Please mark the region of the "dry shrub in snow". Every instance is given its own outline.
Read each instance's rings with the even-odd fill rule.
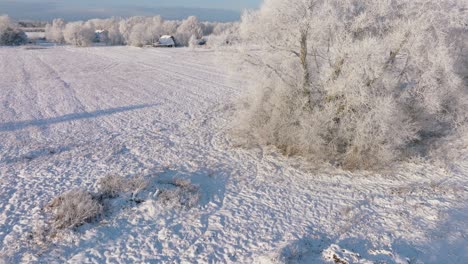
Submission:
[[[115,197],[120,193],[124,191],[126,187],[124,178],[123,178],[119,176],[112,175],[108,175],[98,181],[99,189],[100,193],[105,197],[107,197],[111,198]]]
[[[99,191],[102,197],[112,198],[117,196],[121,193],[131,192],[135,194],[146,188],[148,185],[148,181],[143,177],[135,177],[128,179],[118,176],[113,175],[109,175],[99,180],[98,184],[99,186]]]
[[[182,179],[174,179],[171,183],[175,188],[164,189],[159,192],[158,199],[160,201],[165,205],[173,207],[181,206],[186,208],[190,208],[195,207],[198,203],[200,199],[200,191],[198,186],[192,184],[190,181]]]
[[[93,197],[89,192],[77,189],[66,192],[54,199],[49,205],[50,208],[53,214],[52,223],[52,227],[56,229],[61,229],[77,227],[98,217],[103,212],[103,206],[97,201]]]
[[[454,68],[457,43],[452,41],[450,33],[464,28],[468,23],[464,1],[432,0],[405,0],[387,1],[355,0],[265,0],[260,10],[244,14],[240,27],[242,67],[246,73],[256,72],[255,94],[242,101],[236,126],[241,135],[248,135],[251,142],[277,146],[287,155],[302,155],[314,160],[323,160],[348,169],[364,169],[380,167],[403,157],[411,148],[428,144],[436,139],[452,135],[467,122],[467,88]]]

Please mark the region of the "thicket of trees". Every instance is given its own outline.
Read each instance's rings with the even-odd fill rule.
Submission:
[[[27,42],[27,37],[25,33],[19,28],[17,24],[12,21],[8,16],[4,15],[0,16],[0,46],[5,46],[3,45],[11,46],[15,46],[23,44]]]
[[[109,45],[130,45],[139,47],[157,42],[162,35],[170,35],[174,36],[178,46],[187,46],[198,43],[197,40],[212,35],[221,35],[230,30],[235,25],[231,23],[201,22],[194,16],[189,17],[181,21],[176,21],[172,20],[166,21],[160,16],[148,17],[137,16],[127,18],[94,19],[83,22],[73,22],[67,23],[61,19],[56,19],[51,23],[46,25],[46,38],[57,43],[66,43],[78,46],[88,46],[94,42],[100,42]],[[96,30],[101,32],[96,36]]]
[[[265,0],[260,10],[245,13],[240,24],[241,62],[246,73],[256,72],[254,84],[255,95],[245,99],[239,108],[236,127],[242,136],[248,135],[250,143],[276,146],[288,155],[300,155],[315,160],[325,161],[349,169],[366,169],[382,166],[416,153],[416,149],[428,149],[439,139],[466,131],[468,105],[467,86],[456,72],[455,65],[466,49],[467,41],[455,41],[458,33],[467,31],[466,1],[432,0],[403,0],[385,1],[363,0]]]

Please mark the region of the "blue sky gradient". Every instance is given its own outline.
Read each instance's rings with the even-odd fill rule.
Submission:
[[[153,15],[159,14],[168,19],[181,19],[191,15],[197,15],[201,20],[216,21],[231,21],[238,20],[242,11],[246,9],[254,9],[259,7],[262,0],[132,0],[25,0],[0,0],[0,14],[7,14],[15,19],[26,20],[49,20],[60,17],[69,20],[81,20],[93,18],[104,18],[114,16]]]

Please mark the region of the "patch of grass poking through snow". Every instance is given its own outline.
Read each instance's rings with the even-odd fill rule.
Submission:
[[[171,188],[160,190],[158,194],[158,200],[163,204],[167,206],[187,208],[187,209],[195,207],[199,203],[201,195],[200,190],[198,186],[193,184],[189,181],[184,179],[173,179],[169,184]]]
[[[38,245],[45,245],[49,239],[54,237],[60,230],[71,229],[78,227],[86,223],[91,223],[96,220],[108,210],[112,211],[115,206],[111,204],[111,207],[105,206],[109,201],[113,201],[120,196],[122,201],[127,199],[134,204],[139,204],[142,200],[138,199],[137,195],[149,185],[148,180],[141,176],[138,176],[127,179],[123,177],[113,175],[109,175],[99,180],[98,183],[97,193],[92,193],[88,191],[80,189],[76,189],[66,192],[55,198],[47,205],[47,209],[51,212],[51,218],[45,222],[35,222],[31,236]]]
[[[109,175],[99,180],[98,184],[99,188],[99,194],[102,199],[110,198],[114,198],[118,196],[123,193],[131,193],[135,195],[146,188],[150,182],[143,177],[139,176],[128,179],[119,176],[113,175]]]
[[[52,201],[48,206],[52,211],[53,216],[52,219],[52,228],[59,229],[74,228],[96,219],[103,211],[103,207],[101,203],[92,196],[89,192],[80,189],[76,189],[67,192],[52,200]]]
[[[97,192],[93,193],[80,189],[76,189],[66,192],[55,198],[46,206],[51,215],[48,221],[36,222],[32,229],[31,238],[35,240],[36,244],[42,246],[48,244],[49,240],[54,238],[61,231],[68,229],[74,229],[86,223],[91,223],[101,217],[106,217],[105,212],[116,212],[128,205],[132,206],[136,206],[147,199],[152,199],[148,196],[150,192],[144,191],[150,188],[150,180],[140,176],[128,178],[113,175],[109,175],[101,179],[97,182]],[[165,206],[172,208],[184,208],[189,209],[198,205],[200,200],[201,195],[199,186],[193,184],[188,180],[176,178],[162,184],[165,187],[158,188],[157,195],[157,199]]]

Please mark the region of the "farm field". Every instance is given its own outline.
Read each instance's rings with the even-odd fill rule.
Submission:
[[[0,263],[133,263],[458,263],[467,261],[468,199],[468,151],[448,164],[436,165],[421,160],[398,165],[380,173],[344,171],[328,167],[313,167],[301,159],[284,157],[273,148],[263,147],[241,148],[229,133],[235,99],[240,96],[248,80],[230,74],[223,62],[225,54],[207,49],[147,49],[127,47],[107,47],[77,48],[69,46],[45,47],[30,47],[0,48]],[[185,208],[163,203],[151,186],[143,191],[146,196],[136,204],[123,200],[116,200],[100,219],[71,230],[66,230],[45,241],[38,238],[37,224],[49,221],[48,203],[63,192],[78,188],[94,191],[100,179],[109,175],[126,177],[141,176],[158,183],[179,179],[187,180],[199,188],[200,198],[195,207]]]

